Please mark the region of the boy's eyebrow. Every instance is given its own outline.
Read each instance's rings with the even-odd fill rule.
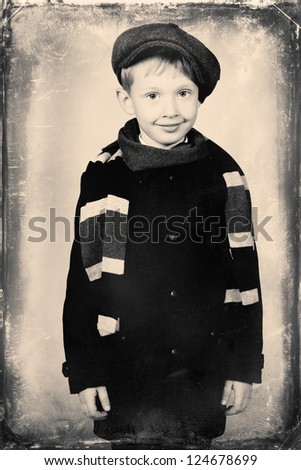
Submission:
[[[153,91],[161,91],[162,89],[160,86],[156,85],[152,86],[151,84],[147,86],[139,89],[141,90],[139,91],[143,92],[152,90]],[[190,83],[186,82],[184,82],[184,83],[175,87],[175,89],[179,90],[180,89],[186,88],[191,89],[193,88]]]
[[[155,91],[159,91],[161,90],[158,86],[154,86],[150,85],[148,86],[140,89],[142,92],[151,90]]]

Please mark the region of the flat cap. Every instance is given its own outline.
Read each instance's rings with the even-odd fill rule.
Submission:
[[[202,103],[207,96],[211,94],[217,83],[220,77],[220,65],[214,54],[200,41],[196,38],[172,23],[153,23],[131,28],[123,32],[116,40],[113,47],[112,56],[112,67],[120,83],[121,81],[121,69],[129,67],[139,61],[143,54],[157,47],[169,48],[185,57],[191,65],[194,72],[199,90],[199,99]]]

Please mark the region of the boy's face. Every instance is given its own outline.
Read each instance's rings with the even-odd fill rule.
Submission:
[[[184,139],[189,130],[193,127],[196,119],[199,105],[198,96],[198,86],[172,64],[164,64],[146,73],[150,66],[149,62],[157,59],[151,59],[146,63],[141,63],[133,68],[134,80],[128,98],[128,103],[135,115],[139,124],[142,138],[147,142],[151,141],[158,146],[163,148],[167,147]]]

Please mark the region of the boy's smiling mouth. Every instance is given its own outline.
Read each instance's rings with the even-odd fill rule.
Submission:
[[[182,122],[170,123],[163,124],[159,123],[155,123],[155,125],[156,125],[167,130],[167,131],[171,131],[176,130],[179,126],[185,122],[186,121],[180,121]]]

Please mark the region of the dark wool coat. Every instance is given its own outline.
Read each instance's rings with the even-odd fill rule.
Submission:
[[[66,360],[62,371],[69,379],[71,393],[76,393],[86,388],[105,385],[114,389],[122,386],[130,394],[186,370],[222,384],[227,379],[252,383],[261,381],[262,355],[262,310],[257,259],[250,219],[250,200],[243,173],[237,164],[225,151],[193,129],[188,133],[188,142],[170,150],[163,150],[144,146],[139,143],[137,122],[133,119],[121,130],[117,141],[104,149],[104,156],[121,155],[104,163],[100,161],[90,162],[81,180],[81,192],[76,211],[75,238],[72,249],[63,319]],[[115,229],[113,239],[105,239]]]

